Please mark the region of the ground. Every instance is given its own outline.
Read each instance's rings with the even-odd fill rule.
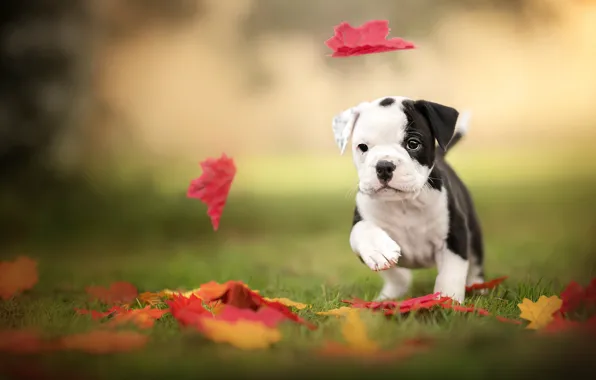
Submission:
[[[172,316],[165,316],[150,332],[152,339],[147,349],[130,354],[99,356],[65,353],[31,359],[2,357],[1,363],[30,365],[29,359],[47,368],[103,379],[127,378],[132,373],[151,378],[169,375],[178,379],[214,374],[284,375],[312,373],[351,377],[372,370],[353,362],[339,364],[308,355],[328,339],[341,340],[337,319],[317,316],[313,312],[343,306],[341,300],[353,297],[372,299],[381,287],[380,277],[362,265],[349,249],[348,238],[354,195],[347,190],[354,181],[349,157],[341,161],[325,162],[291,161],[269,165],[265,174],[257,161],[239,163],[238,179],[223,215],[219,232],[212,232],[202,204],[184,198],[184,188],[193,168],[161,188],[146,189],[143,196],[124,193],[92,206],[75,196],[46,210],[26,239],[2,253],[4,259],[22,253],[39,260],[40,280],[35,289],[12,301],[0,302],[0,329],[35,325],[51,336],[89,329],[94,322],[73,312],[74,308],[101,308],[87,301],[84,289],[89,285],[108,285],[111,281],[127,280],[143,291],[156,291],[166,288],[192,288],[209,281],[241,280],[268,297],[284,297],[313,306],[299,314],[320,326],[315,332],[299,326],[283,326],[283,342],[266,352],[244,352],[181,332]],[[463,154],[454,158],[455,164],[474,195],[486,235],[486,278],[510,277],[487,296],[472,295],[465,301],[505,317],[518,318],[521,299],[558,294],[571,279],[585,284],[595,273],[594,213],[596,182],[585,174],[593,168],[581,167],[570,173],[558,159],[551,164],[542,156],[522,168],[514,166],[516,160],[508,157],[509,166],[496,156],[476,157],[474,164]],[[485,317],[441,311],[425,317],[417,316],[387,320],[382,317],[367,320],[371,336],[388,346],[408,337],[429,336],[437,339],[432,352],[373,370],[379,375],[398,371],[402,376],[428,376],[453,374],[460,378],[497,377],[518,373],[552,374],[567,373],[571,359],[574,368],[592,364],[581,339],[538,337],[536,332]],[[435,270],[417,270],[409,297],[432,293]],[[312,188],[305,188],[300,172],[309,174],[313,182]],[[498,169],[483,170],[492,164]]]

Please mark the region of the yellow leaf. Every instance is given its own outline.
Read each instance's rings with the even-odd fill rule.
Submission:
[[[218,343],[228,343],[238,348],[247,350],[268,348],[272,344],[281,340],[281,333],[275,328],[270,328],[259,322],[241,320],[234,323],[220,320],[205,318],[202,322],[202,331],[206,337]]]
[[[198,297],[200,298],[198,294],[199,290],[200,289],[194,289],[189,291],[173,290],[169,289],[165,289],[158,293],[165,295],[164,296],[164,297],[171,298],[175,295],[181,295],[184,297],[188,298],[192,296],[193,294]]]
[[[371,352],[378,351],[380,348],[376,343],[368,338],[366,326],[360,317],[360,313],[354,312],[348,312],[342,324],[342,330],[341,328],[342,335],[348,346],[352,347],[354,349],[365,352]]]
[[[518,306],[521,311],[520,317],[531,322],[527,327],[529,329],[540,329],[545,327],[554,319],[553,314],[561,308],[562,304],[562,300],[556,296],[547,297],[542,295],[535,303],[525,297],[522,303],[518,304]]]
[[[357,312],[361,309],[357,309],[344,306],[336,309],[332,309],[327,311],[319,312],[315,313],[318,315],[329,316],[344,316],[353,313]]]
[[[305,309],[306,308],[311,306],[309,305],[293,301],[287,298],[265,298],[265,300],[272,302],[277,302],[282,304],[286,306],[293,307],[299,310]]]

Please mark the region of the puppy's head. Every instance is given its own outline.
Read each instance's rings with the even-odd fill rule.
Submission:
[[[353,158],[359,177],[359,190],[369,196],[390,199],[408,199],[415,198],[427,183],[435,161],[436,149],[446,150],[448,144],[454,134],[459,111],[450,107],[422,100],[415,101],[401,97],[384,97],[368,103],[363,103],[342,113],[335,118],[333,127],[337,142],[343,153],[351,134]]]

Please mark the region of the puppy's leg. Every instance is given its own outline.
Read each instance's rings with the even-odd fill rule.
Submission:
[[[354,252],[360,257],[361,261],[371,269],[377,271],[388,269],[396,265],[401,254],[401,249],[397,243],[383,230],[379,227],[372,223],[367,221],[361,220],[354,224],[351,231],[350,238],[350,244]]]
[[[446,248],[438,255],[437,260],[438,273],[435,284],[434,293],[439,292],[441,296],[450,297],[454,300],[462,303],[465,297],[465,290],[466,282],[469,266],[469,261],[461,256]]]
[[[482,232],[480,226],[476,217],[469,220],[471,237],[470,239],[471,247],[469,259],[470,263],[466,284],[468,286],[475,284],[479,284],[485,281],[483,264],[484,256],[484,248]],[[481,294],[487,294],[489,290],[483,289],[478,292]]]
[[[384,285],[379,295],[376,299],[378,301],[401,298],[407,292],[412,282],[412,273],[410,269],[395,267],[393,267],[379,273],[384,280]]]

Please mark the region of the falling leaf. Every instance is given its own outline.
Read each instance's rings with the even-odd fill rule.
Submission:
[[[263,323],[243,320],[232,322],[207,318],[201,319],[201,327],[200,331],[208,338],[218,343],[227,343],[241,349],[247,350],[260,349],[264,349],[281,340],[281,333],[276,329],[265,326]]]
[[[338,316],[338,317],[347,315],[347,314],[351,313],[355,310],[359,310],[352,308],[343,306],[345,307],[343,307],[338,308],[325,311],[315,313],[318,315],[329,316]]]
[[[17,354],[29,354],[38,353],[47,348],[47,346],[37,331],[29,330],[0,330],[0,352],[3,352]]]
[[[203,301],[194,294],[187,298],[180,295],[174,295],[171,301],[166,302],[170,308],[170,312],[175,319],[183,326],[196,325],[201,317],[211,314],[203,305]]]
[[[126,352],[140,349],[146,345],[149,339],[148,336],[136,332],[126,331],[122,331],[101,330],[87,333],[73,335],[64,337],[60,340],[60,344],[63,349],[72,350],[78,350],[94,354],[102,354]]]
[[[387,20],[375,20],[368,22],[357,28],[352,27],[349,23],[343,22],[334,28],[336,34],[324,43],[333,51],[332,57],[343,57],[354,56],[415,48],[414,44],[397,37],[389,39],[386,39],[390,31]]]
[[[293,301],[287,298],[263,298],[267,301],[280,303],[286,306],[293,307],[299,310],[302,310],[310,306],[306,304]]]
[[[533,302],[525,297],[522,303],[518,304],[518,306],[521,311],[520,317],[531,322],[527,327],[529,329],[542,329],[554,320],[553,314],[561,308],[562,304],[562,300],[556,296],[547,297],[542,295],[537,302]]]
[[[25,256],[19,256],[14,261],[0,262],[0,298],[5,300],[17,295],[21,292],[32,288],[37,284],[38,280],[37,262]]]
[[[116,312],[111,320],[106,325],[111,327],[129,323],[133,324],[140,328],[145,329],[152,328],[156,320],[161,318],[161,317],[170,310],[150,308],[152,307],[148,306],[142,309],[135,309],[123,310]]]
[[[103,303],[111,305],[112,304],[126,304],[135,300],[138,294],[138,292],[135,286],[127,282],[116,282],[111,284],[109,288],[98,286],[91,286],[86,288],[87,293],[94,299],[96,299]]]
[[[466,286],[466,291],[469,292],[476,290],[488,289],[492,289],[498,286],[499,285],[508,278],[508,276],[504,276],[492,280],[487,282],[475,284],[468,286]]]
[[[211,219],[212,224],[214,231],[218,230],[220,220],[236,171],[233,159],[228,157],[224,153],[220,158],[216,159],[210,158],[200,163],[203,172],[199,178],[192,180],[187,192],[187,197],[192,198],[199,199],[208,206],[208,215]]]

